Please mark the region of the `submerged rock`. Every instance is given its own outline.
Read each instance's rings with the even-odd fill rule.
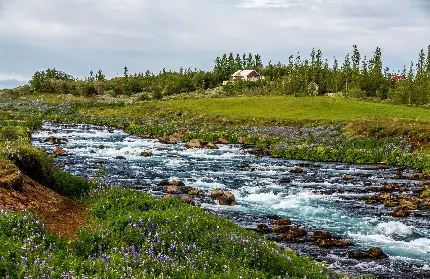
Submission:
[[[53,151],[53,155],[56,157],[61,156],[68,156],[68,153],[61,148],[62,147],[56,146]]]
[[[126,160],[126,157],[122,156],[116,156],[115,159],[122,160]]]
[[[319,247],[329,248],[332,247],[342,247],[351,246],[352,244],[352,242],[346,240],[342,240],[324,239],[318,239],[316,242]]]
[[[170,182],[167,180],[162,180],[156,185],[162,186],[166,186],[170,185]]]
[[[291,183],[292,179],[291,181],[291,178],[286,177],[282,177],[279,182],[282,183]]]
[[[304,171],[302,168],[298,167],[289,171],[291,173],[303,173]]]
[[[140,156],[145,157],[149,157],[153,155],[152,152],[142,151],[140,154]]]
[[[344,175],[343,178],[345,180],[352,180],[353,178],[353,176],[351,175]]]

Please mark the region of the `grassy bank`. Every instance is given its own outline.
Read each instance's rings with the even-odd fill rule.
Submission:
[[[308,120],[349,121],[367,118],[418,119],[425,121],[430,121],[430,109],[387,104],[331,97],[317,97],[266,96],[262,97],[242,97],[220,98],[209,98],[182,100],[174,100],[142,103],[126,105],[125,107],[111,108],[102,107],[98,108],[90,108],[82,111],[83,114],[89,115],[113,117],[129,117],[134,118],[147,117],[149,113],[176,111],[177,112],[188,112],[194,114],[205,114],[209,116],[218,116],[222,118],[236,118],[246,120],[257,118],[280,121],[287,120]]]

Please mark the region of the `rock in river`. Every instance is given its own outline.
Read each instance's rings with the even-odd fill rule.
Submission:
[[[331,239],[332,237],[331,233],[327,231],[315,231],[312,236],[312,238],[317,240],[318,239]]]
[[[152,156],[152,152],[151,152],[144,151],[140,153],[140,156],[144,157],[148,157]]]
[[[287,226],[292,224],[291,220],[287,219],[280,219],[276,220],[275,224],[279,226]]]
[[[61,156],[68,156],[68,153],[61,148],[62,147],[56,146],[53,151],[53,155],[56,157]]]
[[[397,217],[408,217],[409,215],[409,214],[406,208],[399,206],[401,207],[398,207],[393,213],[392,211],[392,216]]]
[[[211,142],[209,142],[206,146],[207,149],[219,149],[219,147],[213,143]]]
[[[202,142],[201,144],[200,140],[196,139],[193,139],[191,140],[185,144],[185,147],[190,149],[191,148],[201,148],[202,146]]]

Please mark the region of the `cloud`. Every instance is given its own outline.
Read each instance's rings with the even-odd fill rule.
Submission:
[[[396,0],[363,1],[345,0],[166,0],[161,1],[151,0],[40,0],[36,1],[20,0],[0,0],[0,79],[5,79],[6,74],[30,77],[34,71],[55,67],[79,77],[88,75],[89,71],[101,69],[109,76],[117,75],[126,64],[131,72],[150,70],[156,72],[162,69],[177,69],[181,66],[206,69],[212,68],[214,58],[226,52],[251,52],[261,54],[264,60],[287,62],[289,55],[299,52],[304,55],[310,53],[312,47],[320,48],[326,58],[337,56],[340,61],[355,43],[364,54],[371,55],[377,45],[382,47],[385,62],[392,67],[400,67],[412,60],[416,60],[419,50],[427,46],[430,35],[430,8],[427,1],[413,0],[408,1]]]

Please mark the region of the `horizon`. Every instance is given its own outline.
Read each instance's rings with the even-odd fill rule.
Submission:
[[[124,66],[128,67],[130,73],[149,71],[156,74],[163,69],[177,71],[181,67],[208,71],[212,70],[215,58],[225,53],[249,53],[262,55],[263,64],[280,62],[287,64],[289,55],[295,55],[299,52],[302,57],[308,57],[312,49],[321,49],[323,55],[331,64],[334,56],[342,62],[346,54],[352,52],[352,46],[356,44],[362,56],[371,57],[377,46],[381,48],[384,67],[389,67],[393,73],[418,60],[419,50],[428,48],[430,33],[430,2],[422,0],[401,1],[397,0],[382,0],[375,4],[368,0],[359,3],[349,0],[238,0],[230,1],[220,0],[204,1],[190,0],[176,1],[168,0],[161,2],[150,0],[99,1],[65,0],[60,3],[52,0],[43,0],[33,3],[24,0],[0,1],[0,88],[11,87],[27,83],[34,72],[55,68],[79,78],[88,77],[90,71],[96,72],[101,69],[108,79],[122,74]]]

